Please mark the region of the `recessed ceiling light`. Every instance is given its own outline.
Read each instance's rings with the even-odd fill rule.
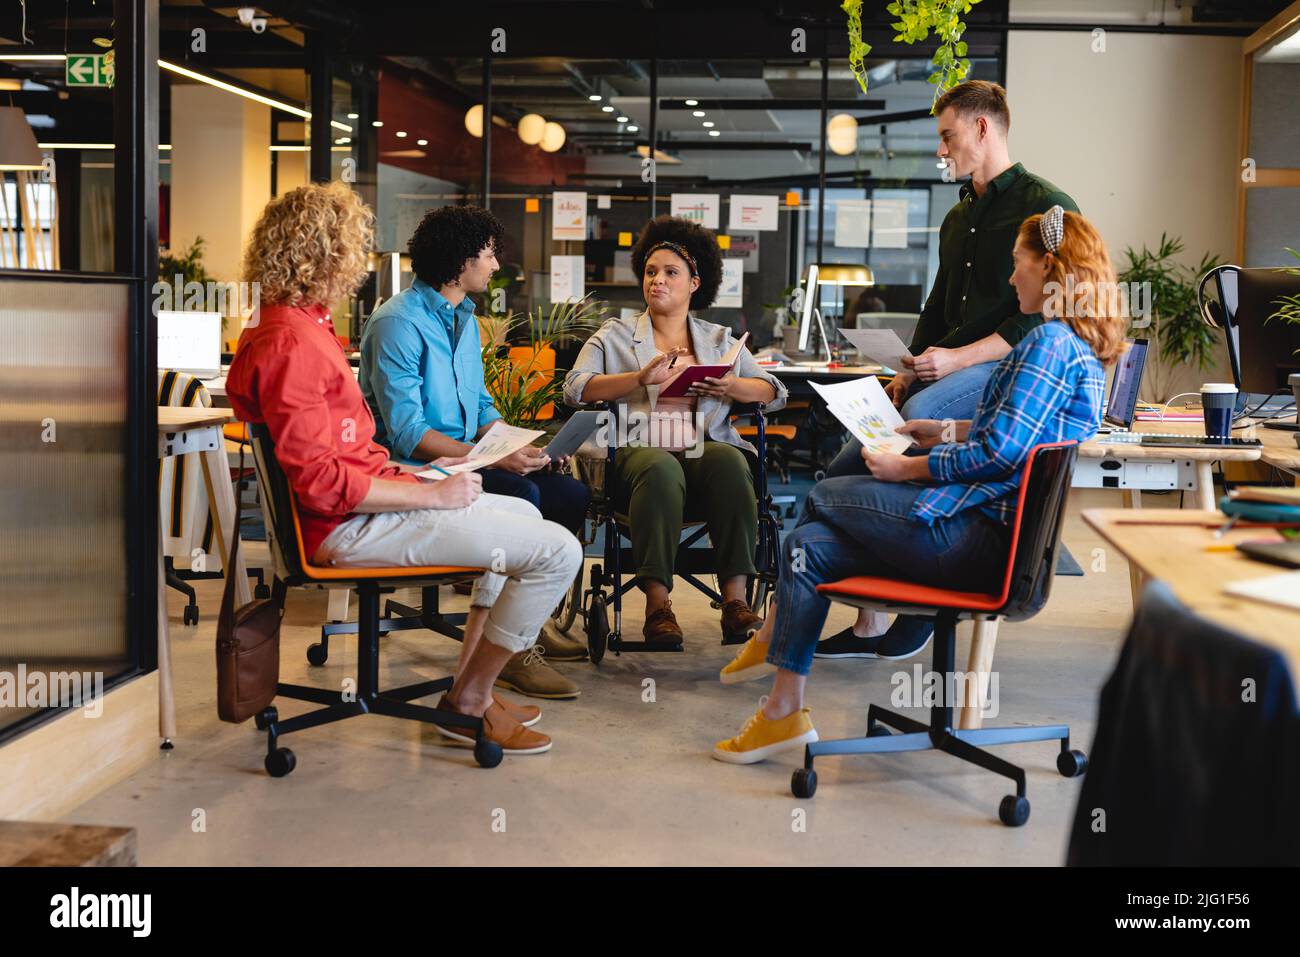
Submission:
[[[694,99],[688,99],[684,101],[686,106],[693,107],[698,105],[698,100]]]
[[[408,134],[404,131],[397,131],[396,136],[400,138],[405,138]]]
[[[422,146],[427,146],[429,141],[426,139],[417,139],[417,145]]]
[[[629,121],[629,117],[625,116],[620,116],[616,118],[617,122],[623,123],[627,123]]]
[[[705,120],[701,125],[705,128],[713,128],[716,124],[712,121]]]
[[[597,102],[601,100],[602,96],[598,94],[592,94],[587,98],[593,102]]]
[[[714,137],[720,136],[720,131],[715,129],[709,131],[709,136]]]
[[[358,114],[354,112],[346,113],[347,118],[354,120],[359,118]]]
[[[375,120],[371,122],[373,127],[379,128],[383,126],[383,122],[379,120]]]
[[[695,110],[692,115],[698,118],[703,117],[706,115],[705,111],[699,110]]]
[[[610,105],[605,105],[601,107],[602,111],[609,113],[614,112],[614,107]]]
[[[637,132],[639,129],[638,125],[627,125],[627,132]]]

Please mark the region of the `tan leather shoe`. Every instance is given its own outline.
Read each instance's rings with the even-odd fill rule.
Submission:
[[[497,687],[512,691],[526,696],[545,699],[568,699],[577,697],[581,692],[576,684],[545,663],[544,659],[545,651],[540,644],[516,654],[509,659],[495,682]]]
[[[672,610],[672,603],[670,599],[659,609],[649,615],[643,626],[643,636],[647,642],[675,645],[680,645],[683,640],[683,634]]]
[[[755,614],[745,601],[737,599],[724,602],[721,609],[721,626],[724,638],[729,643],[739,643],[747,640],[763,627],[763,620]]]
[[[493,700],[512,718],[525,727],[531,727],[539,721],[541,716],[541,710],[536,706],[512,702],[494,693]]]
[[[588,657],[588,650],[584,641],[579,641],[560,632],[552,620],[548,620],[542,627],[537,640],[545,654],[546,661],[553,662],[581,661]]]
[[[515,720],[499,705],[494,701],[483,715],[484,737],[499,745],[505,755],[522,755],[543,753],[551,749],[552,741],[548,736],[525,727]],[[475,738],[464,728],[446,728],[440,725],[435,725],[441,734],[455,742],[473,745]],[[445,694],[438,703],[438,709],[461,713],[449,703]]]

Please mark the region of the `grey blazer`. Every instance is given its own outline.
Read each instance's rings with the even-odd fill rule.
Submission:
[[[575,407],[583,404],[582,395],[590,379],[596,374],[616,374],[638,371],[653,359],[657,352],[648,310],[633,318],[611,318],[590,336],[564,380],[565,403]],[[756,454],[754,447],[740,436],[729,420],[731,402],[702,396],[697,403],[697,427],[703,438],[736,446]],[[702,320],[692,315],[688,319],[690,337],[697,362],[701,364],[718,364],[735,341],[730,328]],[[747,349],[742,349],[735,368],[737,376],[762,379],[773,385],[777,395],[765,408],[773,411],[783,407],[788,397],[788,390],[779,380],[761,368]],[[660,386],[640,387],[619,401],[625,413],[638,412],[648,416],[657,403]],[[593,437],[579,452],[586,457],[605,454]]]

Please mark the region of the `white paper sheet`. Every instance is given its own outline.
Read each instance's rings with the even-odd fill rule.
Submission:
[[[1284,607],[1300,609],[1300,570],[1280,574],[1233,582],[1226,585],[1223,590],[1229,594]]]
[[[583,191],[555,191],[552,195],[552,240],[585,240],[587,233],[587,193]]]
[[[856,329],[840,328],[840,332],[863,355],[893,371],[900,371],[905,368],[901,361],[901,356],[911,356],[910,351],[893,329]]]
[[[714,230],[718,229],[720,212],[720,194],[682,193],[672,193],[670,201],[670,212],[672,216],[686,219],[699,223],[707,229]]]
[[[835,231],[834,246],[844,248],[865,248],[871,246],[871,200],[851,200],[837,200],[835,212]]]
[[[733,194],[730,198],[728,230],[769,231],[778,229],[778,197],[774,195],[757,195]]]
[[[585,256],[551,255],[550,287],[551,303],[570,302],[583,298],[585,290]]]
[[[488,466],[532,443],[539,437],[545,434],[544,430],[532,430],[511,426],[498,419],[475,444],[468,454],[469,458],[466,462],[437,469],[433,468],[415,473],[417,477],[432,481],[437,481],[454,474],[474,471]]]
[[[743,261],[738,258],[726,258],[722,260],[722,279],[713,306],[720,308],[740,308],[743,304]]]
[[[814,382],[809,382],[827,404],[828,409],[868,451],[901,453],[914,444],[914,440],[894,431],[904,421],[875,376],[865,376],[848,382],[825,385]]]

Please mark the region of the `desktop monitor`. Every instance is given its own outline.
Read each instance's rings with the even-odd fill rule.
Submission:
[[[1128,347],[1116,365],[1107,402],[1104,421],[1123,429],[1129,429],[1133,421],[1149,343],[1147,339],[1127,339]]]
[[[818,264],[808,264],[804,280],[804,295],[800,314],[798,348],[800,352],[806,353],[808,350],[814,311],[816,307],[818,290]]]
[[[1207,322],[1223,330],[1232,378],[1239,391],[1236,413],[1275,413],[1294,404],[1287,385],[1288,375],[1300,371],[1300,327],[1269,318],[1278,308],[1278,300],[1284,296],[1300,294],[1300,278],[1272,268],[1243,268],[1229,265],[1216,268],[1202,278],[1198,292],[1202,313]],[[1276,393],[1284,393],[1281,397],[1267,398]]]
[[[157,317],[157,368],[187,372],[199,378],[213,378],[221,374],[221,346],[222,314],[218,312],[199,312],[159,310]]]

